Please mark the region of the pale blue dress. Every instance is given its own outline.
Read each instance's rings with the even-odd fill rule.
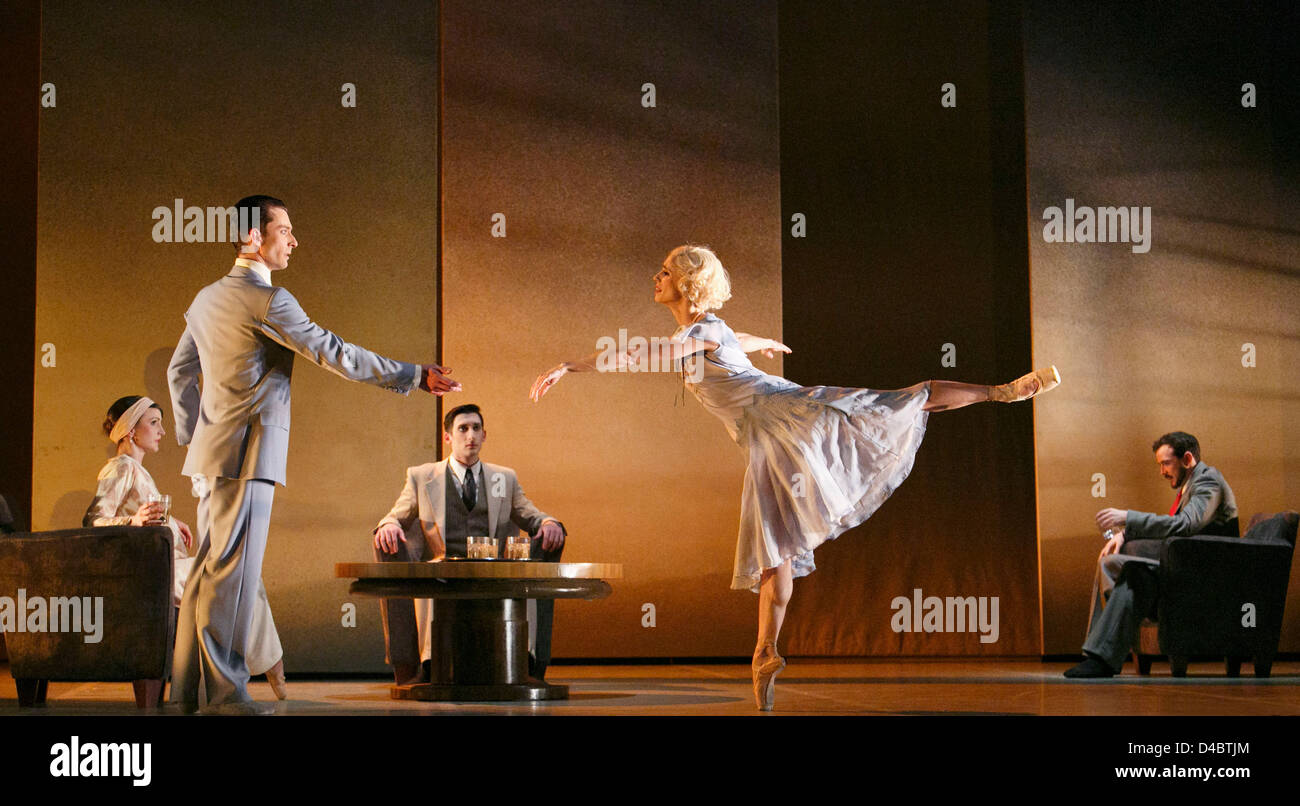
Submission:
[[[929,386],[925,383],[895,391],[816,386],[804,387],[756,369],[742,350],[734,332],[718,317],[709,313],[698,322],[678,329],[672,337],[680,341],[691,338],[719,343],[717,350],[700,352],[683,362],[686,385],[704,407],[722,421],[731,437],[748,453],[732,588],[757,591],[762,570],[778,566],[789,557],[795,578],[815,571],[814,549],[868,519],[909,474],[925,432]]]

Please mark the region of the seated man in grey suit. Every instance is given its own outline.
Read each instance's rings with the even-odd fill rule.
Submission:
[[[1161,437],[1152,445],[1160,473],[1178,493],[1168,516],[1108,507],[1097,514],[1098,527],[1112,534],[1101,554],[1088,635],[1083,648],[1085,660],[1065,673],[1068,678],[1110,677],[1118,673],[1137,636],[1142,618],[1155,615],[1160,549],[1165,538],[1203,534],[1239,536],[1235,496],[1219,471],[1200,460],[1200,446],[1195,436],[1177,430]]]
[[[376,561],[432,561],[447,557],[465,557],[467,537],[473,535],[495,536],[503,546],[507,536],[516,534],[516,525],[532,537],[531,558],[559,562],[566,535],[563,525],[534,506],[524,493],[512,469],[478,461],[486,435],[482,412],[476,404],[466,404],[453,409],[444,416],[444,441],[452,447],[449,459],[407,468],[405,486],[391,510],[373,530]],[[422,662],[429,662],[432,653],[428,627],[432,602],[426,600],[382,599],[381,606],[388,662],[393,666],[395,681],[400,684],[419,680]],[[531,639],[530,674],[541,680],[549,663],[554,600],[537,601],[535,618],[530,616]]]

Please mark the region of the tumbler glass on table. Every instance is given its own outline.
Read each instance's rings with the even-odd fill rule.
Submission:
[[[467,559],[496,559],[498,554],[498,542],[496,538],[485,536],[469,536],[467,540]]]
[[[526,535],[520,535],[507,537],[506,552],[506,560],[526,560],[530,558],[531,550],[531,538]]]

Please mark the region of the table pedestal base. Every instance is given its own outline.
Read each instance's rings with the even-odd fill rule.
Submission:
[[[526,600],[514,598],[470,599],[441,598],[433,600],[432,618],[429,625],[433,654],[430,682],[393,686],[391,698],[431,701],[530,701],[568,699],[568,686],[550,684],[528,676],[528,628]]]

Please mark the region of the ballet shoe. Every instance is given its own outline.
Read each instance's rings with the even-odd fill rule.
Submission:
[[[1059,372],[1053,364],[1047,368],[1037,370],[1021,377],[1010,383],[992,387],[990,391],[990,400],[1009,403],[1026,400],[1051,390],[1060,384],[1061,380]]]
[[[286,683],[284,673],[282,659],[276,662],[276,664],[265,672],[266,678],[278,700],[283,700],[287,698]]]
[[[752,665],[752,671],[754,692],[757,709],[761,711],[770,711],[774,708],[775,694],[775,677],[786,667],[786,661],[778,654],[763,661]]]

